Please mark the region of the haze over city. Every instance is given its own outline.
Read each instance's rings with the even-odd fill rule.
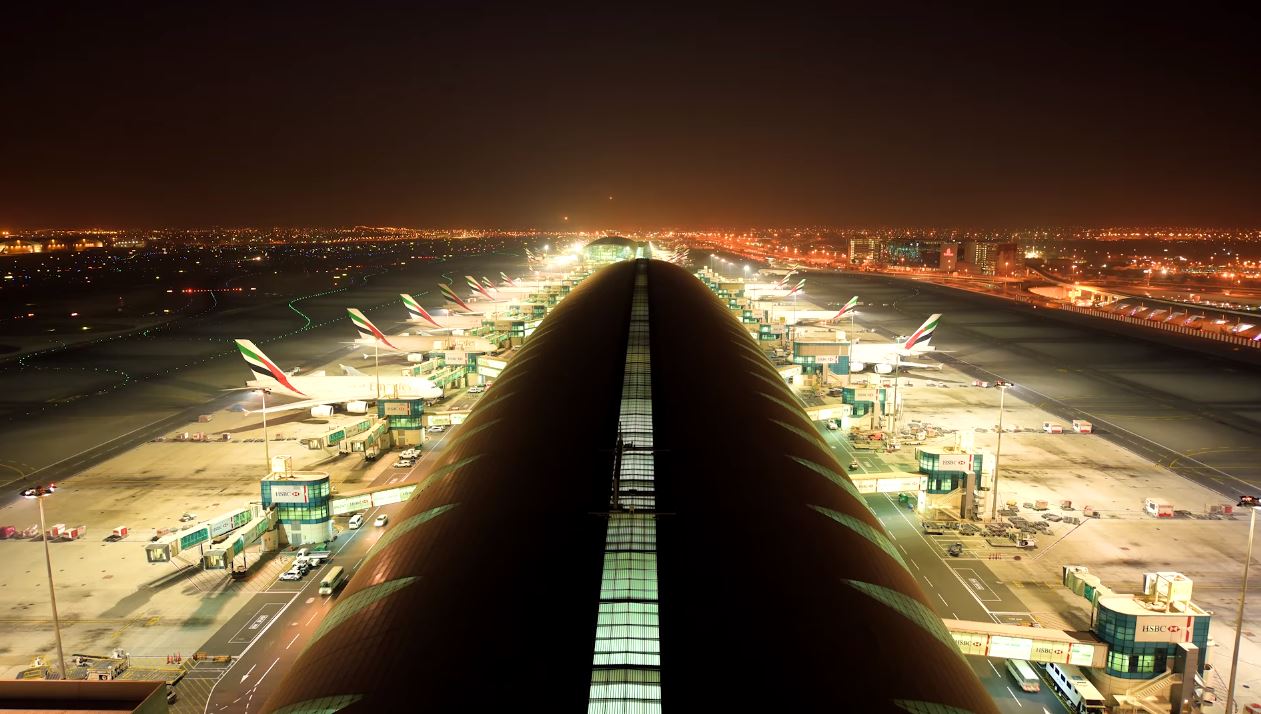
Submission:
[[[28,4],[6,8],[0,34],[8,59],[5,112],[0,117],[0,229],[399,225],[423,228],[647,229],[809,225],[990,228],[1049,226],[1197,226],[1251,229],[1261,221],[1255,54],[1242,6],[1150,3],[1141,8],[1074,3],[1029,7],[911,2],[888,6],[803,5],[780,9],[735,5],[412,3],[278,3],[262,7],[128,4]]]

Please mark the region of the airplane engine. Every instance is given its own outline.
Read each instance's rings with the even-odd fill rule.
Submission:
[[[855,361],[850,361],[849,363],[850,371],[856,373],[864,371],[867,365],[863,362]]]
[[[887,364],[875,364],[874,367],[874,371],[879,374],[888,374],[893,372],[893,365]]]
[[[425,355],[422,353],[407,353],[407,362],[418,363],[425,361]]]

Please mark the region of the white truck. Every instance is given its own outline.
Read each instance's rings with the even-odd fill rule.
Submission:
[[[1093,426],[1091,422],[1085,420],[1075,419],[1071,422],[1072,429],[1075,433],[1088,434],[1093,432]]]
[[[1043,422],[1042,426],[1044,433],[1053,434],[1059,434],[1063,433],[1063,426],[1057,423],[1051,422]]]
[[[1144,511],[1149,515],[1158,518],[1172,518],[1174,514],[1174,509],[1172,505],[1167,503],[1159,497],[1149,497],[1144,500]]]

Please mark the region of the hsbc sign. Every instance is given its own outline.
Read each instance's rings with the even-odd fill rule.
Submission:
[[[1191,642],[1194,628],[1194,618],[1181,615],[1175,616],[1137,616],[1134,641],[1139,642],[1165,642],[1169,643],[1186,642]]]
[[[276,503],[308,503],[307,485],[299,485],[281,484],[273,482],[271,486],[271,502]]]

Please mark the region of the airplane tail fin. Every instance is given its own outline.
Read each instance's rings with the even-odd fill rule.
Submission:
[[[236,344],[243,358],[260,381],[266,384],[274,384],[297,394],[305,396],[303,392],[295,388],[289,380],[289,376],[272,361],[251,341],[243,339],[236,339]]]
[[[456,294],[449,284],[439,284],[440,291],[447,302],[456,306],[465,312],[473,312],[472,308]]]
[[[508,285],[512,287],[517,287],[517,283],[503,272],[501,270],[500,275],[502,280]]]
[[[905,350],[909,351],[918,346],[927,346],[931,339],[937,327],[942,316],[941,314],[932,314],[906,341],[902,347]]]
[[[353,308],[348,308],[348,312],[352,321],[362,338],[378,341],[394,349],[399,349],[391,344],[389,340],[360,310]]]
[[[415,298],[408,294],[400,294],[405,307],[411,320],[416,321],[424,320],[436,327],[440,328],[442,327],[419,303]]]
[[[787,293],[786,297],[793,295],[803,290],[807,281],[803,278]]]
[[[470,275],[465,276],[469,288],[488,299],[493,301],[493,298],[486,288],[474,277]]]
[[[843,305],[833,319],[839,319],[849,314],[854,310],[858,303],[858,296],[854,296],[844,305]]]

